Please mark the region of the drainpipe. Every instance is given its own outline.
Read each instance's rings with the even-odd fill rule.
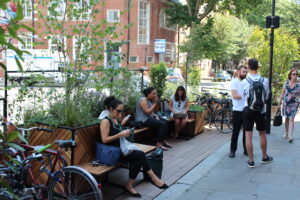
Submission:
[[[129,26],[130,22],[131,18],[130,20],[131,10],[131,0],[128,0],[128,31],[127,31],[128,33],[127,38],[128,42],[127,47],[127,67],[129,66],[129,62],[130,50],[130,28]]]

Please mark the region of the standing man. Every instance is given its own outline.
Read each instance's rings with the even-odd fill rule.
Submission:
[[[233,109],[232,115],[233,119],[233,130],[231,139],[231,143],[229,156],[230,158],[234,158],[235,157],[235,153],[237,149],[239,133],[243,122],[243,111],[245,103],[245,99],[242,98],[243,91],[242,84],[241,84],[243,79],[245,79],[247,74],[247,70],[245,66],[241,65],[236,72],[236,77],[231,81],[231,85],[230,85],[232,97]],[[245,132],[243,128],[243,141],[244,155],[247,155],[247,151],[245,143]]]
[[[262,158],[261,162],[262,164],[274,161],[272,157],[267,155],[267,149],[266,126],[265,120],[266,114],[266,101],[268,97],[269,93],[268,80],[265,78],[258,75],[258,61],[255,59],[248,59],[248,71],[251,75],[242,81],[243,93],[243,97],[246,101],[245,103],[245,107],[243,111],[243,121],[244,129],[246,132],[246,144],[249,160],[247,161],[248,167],[252,168],[256,166],[255,165],[253,155],[253,147],[252,140],[254,122],[256,124],[256,128],[259,133],[260,139],[260,143],[262,154]]]

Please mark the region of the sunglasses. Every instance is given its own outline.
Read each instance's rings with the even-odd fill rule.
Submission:
[[[124,111],[122,110],[117,110],[119,109],[115,110],[119,113],[122,113]]]
[[[292,75],[299,75],[297,73],[293,73]]]
[[[179,108],[181,104],[181,101],[179,101],[178,106]]]

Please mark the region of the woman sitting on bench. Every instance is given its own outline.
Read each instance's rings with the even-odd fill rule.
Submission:
[[[175,121],[175,134],[173,138],[175,139],[178,138],[179,134],[179,133],[185,126],[187,122],[186,120],[187,118],[187,113],[189,109],[189,105],[188,98],[186,95],[186,91],[184,87],[182,86],[178,86],[176,90],[175,94],[170,97],[169,107],[172,112],[171,118],[172,117]]]
[[[166,134],[168,133],[168,122],[166,122],[164,118],[159,118],[154,112],[155,109],[158,102],[159,102],[159,98],[157,97],[157,93],[156,89],[152,87],[147,87],[149,88],[144,89],[143,93],[146,97],[142,97],[137,103],[136,108],[136,119],[134,120],[142,122],[143,126],[152,128],[154,130],[153,132],[157,134],[156,139],[156,146],[164,150],[168,150],[168,148],[172,148],[172,146],[165,141]]]
[[[129,137],[130,133],[129,129],[122,130],[121,124],[119,120],[123,111],[123,103],[119,100],[114,97],[108,97],[104,102],[109,111],[109,115],[102,120],[100,125],[101,137],[103,143],[111,145],[120,147],[119,138],[122,137]],[[161,189],[165,189],[169,187],[156,176],[150,167],[148,163],[144,152],[139,150],[135,150],[128,155],[124,157],[126,161],[128,161],[130,165],[129,170],[129,179],[126,186],[126,189],[132,196],[141,198],[141,194],[137,193],[133,186],[135,180],[142,167],[147,173],[151,179],[151,183]]]

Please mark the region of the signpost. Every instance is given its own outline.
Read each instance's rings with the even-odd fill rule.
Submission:
[[[269,75],[269,86],[270,92],[267,104],[266,123],[266,133],[270,134],[271,117],[271,113],[272,95],[272,84],[273,58],[274,37],[274,30],[275,28],[279,28],[280,17],[279,16],[275,16],[275,0],[272,0],[272,16],[270,16],[266,17],[266,28],[271,28],[270,39],[270,61],[269,66],[270,64]]]

